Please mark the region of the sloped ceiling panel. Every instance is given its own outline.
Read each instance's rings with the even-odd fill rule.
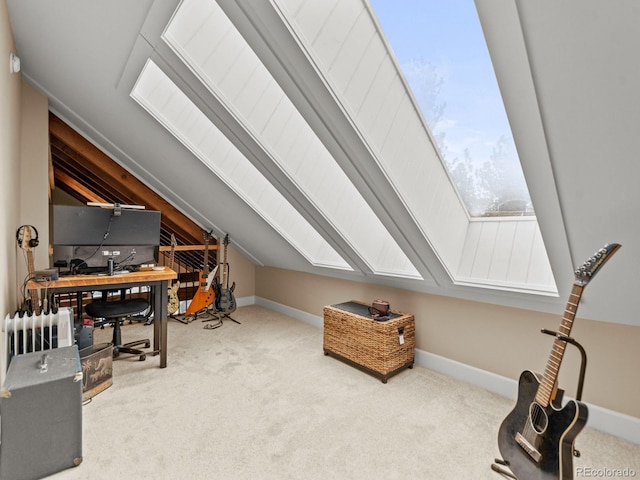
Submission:
[[[216,4],[202,0],[192,0],[182,4],[162,37],[197,74],[214,94],[257,140],[273,161],[295,184],[363,260],[370,271],[377,274],[421,279],[420,275],[359,193],[267,70]],[[291,154],[291,145],[295,143],[297,156]],[[226,48],[219,48],[222,42]]]
[[[149,61],[145,66],[132,92],[132,96],[202,161],[237,194],[264,218],[311,263],[317,266],[345,269],[350,269],[349,265],[344,261],[255,168],[188,99],[153,62]]]

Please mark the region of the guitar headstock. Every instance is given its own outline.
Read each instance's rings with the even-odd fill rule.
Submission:
[[[229,234],[226,234],[223,240],[223,243],[225,246],[229,244]]]
[[[175,249],[176,245],[177,247],[177,242],[174,233],[171,233],[171,244],[170,242],[171,247]]]
[[[591,280],[602,267],[621,246],[622,245],[616,243],[607,244],[600,249],[591,257],[575,270],[575,282],[577,285],[584,286]]]
[[[27,252],[31,252],[38,244],[38,236],[37,232],[33,226],[29,225],[23,225],[19,227],[16,233],[16,239],[20,248]],[[35,232],[35,238],[33,237],[32,230],[36,231]]]

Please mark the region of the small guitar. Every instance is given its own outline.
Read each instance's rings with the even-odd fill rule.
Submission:
[[[29,279],[33,279],[35,274],[33,250],[38,244],[37,231],[36,232],[36,239],[32,235],[32,228],[35,232],[35,227],[28,225],[23,225],[16,231],[16,238],[19,246],[25,252],[27,259],[27,264]],[[29,315],[39,315],[41,310],[38,293],[38,289],[28,289],[28,297],[25,298],[23,306],[21,310]]]
[[[178,311],[180,303],[178,295],[178,291],[180,286],[179,280],[174,282],[170,283],[168,290],[168,306],[167,310],[169,315],[172,315]],[[171,247],[169,263],[169,268],[173,269],[174,258],[175,252],[175,248],[177,244],[174,234],[172,232],[171,237]]]
[[[524,371],[520,377],[517,403],[514,408],[501,424],[498,435],[499,450],[510,469],[517,478],[524,480],[534,479],[541,480],[563,479],[573,479],[573,444],[576,436],[583,428],[587,420],[588,412],[586,405],[579,401],[569,400],[565,406],[561,406],[563,392],[557,388],[557,376],[567,343],[563,338],[569,337],[580,299],[584,288],[611,256],[620,248],[620,244],[607,244],[575,271],[575,280],[543,376],[529,371]]]
[[[199,287],[189,305],[184,315],[190,315],[195,314],[206,308],[212,304],[214,300],[214,290],[211,288],[213,280],[218,269],[218,265],[212,272],[208,272],[208,258],[209,242],[211,237],[210,233],[205,232],[204,237],[205,245],[203,270],[200,275],[199,280]]]
[[[232,313],[236,310],[236,302],[233,293],[235,289],[235,281],[229,289],[229,266],[227,262],[227,252],[229,241],[229,235],[226,234],[223,241],[224,251],[223,261],[221,265],[222,269],[222,279],[221,283],[218,283],[217,278],[214,280],[216,293],[215,304],[216,311],[228,315]]]

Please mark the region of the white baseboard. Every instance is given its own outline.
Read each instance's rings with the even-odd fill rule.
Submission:
[[[511,399],[515,401],[518,393],[518,381],[505,377],[427,352],[416,349],[416,363],[427,368],[437,371],[446,375],[480,387]],[[585,402],[588,408],[588,427],[610,434],[635,444],[640,444],[640,419]]]
[[[235,299],[237,307],[240,307],[252,305],[256,304],[256,297],[254,296],[247,296],[245,297],[240,297]]]
[[[480,387],[516,401],[518,386],[517,380],[501,376],[466,364],[424,351],[415,349],[415,363],[422,366],[460,380]],[[587,427],[610,434],[632,443],[640,445],[640,419],[595,405],[587,403],[589,413]],[[254,304],[276,311],[319,328],[323,328],[324,321],[322,317],[259,297],[244,297],[254,299]]]
[[[318,328],[323,328],[324,321],[323,318],[279,303],[259,297],[255,297],[255,304],[278,312],[309,324]]]

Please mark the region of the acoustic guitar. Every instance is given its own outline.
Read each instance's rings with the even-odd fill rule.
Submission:
[[[28,275],[28,279],[33,279],[35,275],[33,249],[38,245],[37,232],[36,233],[36,239],[32,235],[32,230],[36,228],[29,225],[23,225],[16,231],[16,237],[19,247],[25,252],[27,260]],[[28,294],[25,298],[21,311],[26,313],[29,315],[40,315],[41,309],[38,292],[38,289],[29,289]]]
[[[176,280],[176,281],[169,284],[168,293],[168,306],[167,310],[169,315],[172,315],[178,311],[180,303],[178,295],[178,291],[180,286],[180,282]],[[174,260],[175,252],[175,248],[177,244],[174,234],[172,232],[171,237],[171,248],[169,262],[169,268],[173,269]]]
[[[574,440],[586,423],[588,412],[586,405],[579,401],[570,400],[562,407],[562,391],[557,388],[557,377],[567,344],[565,339],[569,337],[583,290],[600,269],[621,246],[615,243],[606,245],[597,252],[575,271],[575,279],[544,373],[540,375],[526,370],[520,376],[517,402],[514,408],[501,424],[498,435],[498,446],[506,464],[517,478],[523,480],[547,480],[558,479],[567,480],[573,478]]]
[[[205,232],[204,237],[205,246],[204,255],[204,263],[203,270],[200,274],[199,279],[199,287],[189,305],[184,315],[191,315],[199,312],[212,305],[215,296],[212,287],[213,280],[218,269],[218,265],[209,273],[208,260],[209,242],[211,238],[211,233]]]
[[[214,281],[216,294],[215,297],[215,308],[217,312],[228,315],[232,313],[236,310],[236,301],[233,294],[235,287],[235,281],[229,289],[229,266],[227,262],[227,252],[229,241],[229,235],[226,234],[223,241],[224,251],[223,261],[221,265],[222,271],[222,282],[218,284],[217,277]]]

